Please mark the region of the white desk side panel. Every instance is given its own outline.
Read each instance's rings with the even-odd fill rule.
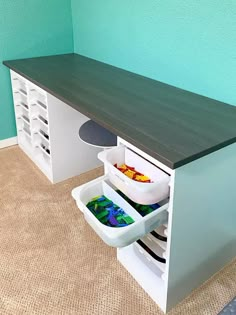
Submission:
[[[170,253],[168,285],[167,311],[226,264],[236,255],[236,144],[233,144],[177,169],[175,173],[174,194],[172,220],[172,227],[170,231],[171,242]]]
[[[85,123],[88,119],[87,117],[48,93],[47,95],[48,103],[49,127],[50,132],[51,155],[52,159],[53,181],[55,183],[71,177],[78,175],[95,168],[101,165],[101,162],[97,159],[97,155],[102,149],[88,145],[81,141],[78,136],[78,132],[81,125]]]

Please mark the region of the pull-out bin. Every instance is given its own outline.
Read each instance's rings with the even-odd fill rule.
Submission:
[[[129,149],[124,146],[118,146],[118,147],[98,153],[98,157],[105,165],[108,171],[108,175],[111,182],[120,190],[132,200],[140,204],[153,204],[165,199],[169,196],[169,185],[170,176],[152,164]],[[134,167],[138,171],[144,174],[150,178],[152,182],[150,183],[146,183],[138,182],[128,177],[120,171],[114,166],[115,164],[119,165],[125,164]]]
[[[78,206],[82,211],[86,220],[94,230],[103,240],[108,245],[116,247],[124,247],[134,242],[159,226],[167,222],[168,218],[167,207],[168,209],[168,202],[164,201],[160,208],[143,217],[129,204],[116,192],[109,181],[107,176],[103,176],[91,182],[74,189],[72,192],[72,196],[76,201]],[[132,217],[135,222],[125,227],[110,227],[103,224],[98,220],[86,206],[89,201],[93,198],[100,195],[104,195],[125,211],[128,215]]]
[[[161,262],[157,259],[154,258],[156,257],[152,257],[148,251],[139,244],[136,241],[133,245],[133,248],[136,255],[145,265],[157,275],[160,277],[162,277],[163,273],[164,273],[166,268],[166,264],[162,262]]]

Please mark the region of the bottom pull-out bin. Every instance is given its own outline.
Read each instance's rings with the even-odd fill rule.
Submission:
[[[103,176],[91,182],[76,188],[72,192],[72,196],[76,201],[78,206],[84,214],[85,219],[106,244],[116,247],[124,247],[134,242],[159,226],[167,222],[168,218],[167,207],[168,209],[168,202],[166,201],[159,203],[161,207],[143,217],[125,200],[117,192],[109,181],[107,176]],[[134,222],[126,226],[118,227],[108,226],[99,221],[95,215],[90,211],[87,205],[93,198],[102,195],[106,196],[109,199],[115,204],[124,210],[127,215],[132,218]]]
[[[141,241],[137,241],[133,246],[136,255],[143,263],[144,261],[145,265],[157,275],[160,277],[162,277],[162,276],[165,271],[166,263],[165,265],[165,260],[152,251],[146,244]]]

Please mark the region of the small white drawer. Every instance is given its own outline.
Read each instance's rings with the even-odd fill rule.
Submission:
[[[31,105],[31,112],[33,116],[41,116],[45,119],[48,120],[48,116],[47,107],[44,107],[44,104],[40,102],[36,102],[32,104]],[[42,105],[39,105],[40,104]]]
[[[165,228],[163,224],[162,226],[159,227],[159,228],[147,235],[147,237],[157,244],[163,249],[166,251],[167,245],[167,238],[164,233]]]
[[[166,264],[158,260],[162,260],[160,257],[149,249],[142,246],[136,242],[133,244],[133,248],[136,255],[145,265],[157,275],[161,278],[166,269]],[[145,246],[146,246],[144,243],[142,244]]]
[[[129,245],[164,223],[166,223],[168,219],[168,214],[167,209],[169,204],[165,203],[159,208],[151,213],[143,217],[130,205],[116,192],[109,181],[107,176],[103,176],[99,178],[79,187],[75,188],[72,192],[72,196],[76,201],[78,206],[84,214],[85,219],[106,244],[116,247],[123,247]],[[105,225],[100,222],[86,206],[89,201],[93,198],[100,195],[104,195],[125,211],[128,215],[132,217],[135,222],[125,227],[110,227]]]
[[[22,129],[23,133],[30,139],[31,139],[31,133],[30,129],[26,124]]]
[[[160,245],[160,244],[153,239],[151,234],[147,234],[149,235],[144,236],[141,240],[151,251],[159,257],[162,262],[165,262],[165,253],[166,249],[161,246]]]
[[[115,148],[109,150],[103,151],[98,154],[98,158],[102,161],[107,168],[110,181],[120,190],[132,200],[140,204],[147,204],[145,205],[153,204],[165,199],[169,196],[169,186],[170,176],[149,162],[126,147],[122,145]],[[138,171],[144,174],[149,177],[153,181],[150,183],[144,183],[135,181],[124,174],[120,171],[114,166],[115,164],[119,165],[124,164],[134,167]]]
[[[47,93],[46,91],[41,88],[37,85],[33,84],[33,83],[28,81],[29,87],[30,97],[31,99],[35,98],[33,99],[38,99],[45,102],[46,101]]]
[[[22,101],[23,103],[28,105],[27,95],[18,91],[14,91],[14,102],[16,106],[20,104]]]
[[[42,138],[41,141],[38,143],[33,145],[35,146],[35,147],[40,149],[43,153],[49,157],[50,157],[51,153],[49,144],[44,140]]]
[[[29,115],[27,113],[23,113],[21,116],[22,119],[26,125],[30,126],[30,122]]]
[[[27,88],[25,80],[23,80],[20,78],[14,77],[16,78],[12,79],[12,86],[14,93],[19,93],[24,96],[27,96]]]
[[[48,133],[45,132],[41,129],[39,129],[38,133],[39,137],[45,141],[49,144],[50,142],[49,141],[49,137]]]
[[[40,115],[35,115],[34,117],[33,115],[32,122],[32,129],[34,133],[39,132],[41,130],[48,135],[49,135],[49,131],[48,120],[44,117],[43,117]]]

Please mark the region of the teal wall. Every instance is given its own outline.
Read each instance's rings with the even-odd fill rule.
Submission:
[[[74,32],[74,42],[75,52],[170,84],[179,87],[219,100],[236,105],[236,0],[198,0],[194,1],[184,0],[128,0],[72,0],[72,12]]]
[[[182,0],[128,0],[95,0],[91,1],[83,0],[41,0],[0,0],[0,63],[4,60],[73,52],[73,31],[74,29],[74,46],[75,52],[185,89],[219,100],[236,105],[236,0],[200,0],[196,1]],[[16,136],[15,125],[8,70],[0,64],[0,139]],[[71,7],[72,5],[73,28],[71,18]]]
[[[10,84],[9,71],[2,64],[3,60],[15,59],[45,55],[73,52],[73,36],[71,12],[71,5],[70,0],[0,0],[0,140],[16,136],[14,114]]]

